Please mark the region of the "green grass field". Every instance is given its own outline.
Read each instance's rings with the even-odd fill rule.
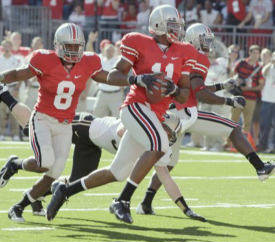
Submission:
[[[226,153],[212,153],[191,149],[181,150],[180,162],[172,173],[183,194],[193,210],[207,218],[208,222],[204,223],[187,219],[168,197],[163,188],[157,194],[154,202],[155,216],[136,215],[135,208],[142,199],[146,190],[151,174],[141,183],[132,200],[132,215],[135,223],[129,225],[119,222],[113,215],[109,214],[108,207],[112,200],[122,189],[125,183],[112,184],[78,194],[65,204],[53,222],[48,222],[44,217],[36,217],[31,214],[29,208],[23,213],[26,223],[18,224],[10,221],[7,216],[8,209],[20,199],[24,190],[30,187],[37,180],[38,174],[24,172],[20,172],[9,183],[6,187],[0,190],[0,242],[56,242],[109,241],[116,242],[120,241],[163,242],[181,241],[194,242],[275,242],[275,177],[271,177],[267,182],[261,183],[257,178],[253,168],[241,155]],[[0,165],[2,166],[11,154],[15,154],[21,157],[26,157],[33,154],[27,143],[15,143],[1,142],[0,147]],[[100,166],[108,166],[112,156],[104,151]],[[64,175],[70,174],[72,157],[71,154]],[[266,161],[275,158],[273,154],[260,156]],[[49,200],[47,196],[45,206]]]

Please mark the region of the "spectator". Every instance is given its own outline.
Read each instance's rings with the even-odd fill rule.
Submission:
[[[19,141],[19,128],[17,123],[11,113],[4,104],[1,103],[0,106],[0,140],[4,140],[6,138],[4,137],[7,123],[9,123],[11,131],[12,139],[16,141]],[[1,42],[2,50],[3,54],[0,57],[0,72],[1,72],[13,69],[20,66],[21,64],[20,59],[19,59],[13,55],[12,54],[12,42],[8,40],[4,40]],[[18,98],[19,92],[19,88],[18,84],[10,84],[8,87],[12,95],[16,98]]]
[[[51,9],[51,15],[52,19],[62,19],[63,17],[63,0],[43,0],[43,6],[47,7]]]
[[[100,47],[99,45],[100,50],[99,57],[101,58],[101,62],[104,56],[105,58],[104,48],[108,45],[112,44],[110,40],[106,39],[103,39],[100,43]]]
[[[261,67],[259,63],[260,53],[260,47],[256,45],[252,45],[249,49],[249,56],[247,59],[243,59],[239,61],[235,68],[235,72],[238,76],[238,80],[240,84],[240,88],[242,92],[242,94],[246,99],[246,107],[242,110],[237,108],[232,110],[232,120],[239,123],[241,113],[243,114],[244,122],[244,133],[250,134],[251,127],[251,123],[255,107],[258,94],[262,89],[264,84],[264,79],[261,73]]]
[[[248,1],[249,0],[228,0],[227,3],[227,14],[228,12],[226,23],[228,25],[238,25],[245,19],[246,15],[246,5]],[[232,32],[232,29],[231,30]]]
[[[252,132],[253,138],[256,144],[258,144],[258,141],[260,129],[260,118],[261,100],[261,94],[259,91],[257,98],[257,100],[253,116],[252,121]],[[265,48],[261,50],[260,58],[261,62],[260,63],[262,67],[263,67],[270,62],[272,54],[272,53],[269,49]]]
[[[170,5],[174,7],[176,7],[176,1],[174,0],[150,0],[149,3],[151,9],[153,9],[158,6],[166,4]]]
[[[113,24],[112,22],[114,22],[118,21],[118,10],[120,1],[118,0],[98,0],[98,7],[99,5],[102,9],[102,13],[101,20],[108,23],[106,23],[102,24],[101,28],[107,29],[107,30],[102,32],[102,34],[101,39],[106,38],[110,40],[112,40],[112,35],[113,31],[112,29],[117,27],[117,24]]]
[[[229,56],[227,68],[228,78],[229,78],[233,77],[234,73],[234,68],[239,57],[239,46],[235,45],[230,45],[228,48],[228,52]]]
[[[185,1],[182,1],[181,5],[180,3],[178,9],[179,9],[182,16],[184,16],[185,21],[186,25],[189,25],[193,23],[198,22],[199,18],[197,10],[195,5],[195,1],[193,0],[187,0],[186,6],[186,10],[185,7]]]
[[[212,4],[210,0],[206,0],[204,5],[205,9],[200,11],[201,21],[204,24],[208,26],[210,26],[220,24],[222,23],[222,19],[221,15],[217,10],[213,9]]]
[[[99,90],[95,104],[94,111],[94,115],[97,117],[112,116],[119,117],[119,110],[121,105],[123,101],[123,93],[121,87],[108,85],[109,84],[103,84],[101,83],[97,86],[99,86]],[[107,71],[111,70],[114,66],[118,59],[118,56],[115,55],[115,49],[114,45],[110,44],[104,46],[103,52],[104,54],[102,60],[102,68]]]
[[[271,34],[273,30],[267,29],[271,27],[272,27],[272,12],[273,8],[272,1],[270,0],[252,0],[249,6],[249,10],[245,18],[238,26],[241,28],[248,22],[252,20],[253,21],[254,29],[250,32],[257,35],[256,36],[252,36],[248,41],[248,45],[252,44],[257,44],[263,47],[266,46],[271,37],[267,36],[260,35],[262,34]]]
[[[143,28],[141,29],[146,30],[148,26],[149,20],[150,10],[148,4],[144,0],[140,2],[139,9],[140,10],[138,14],[137,15],[137,23],[138,27]]]
[[[10,39],[12,43],[12,55],[14,55],[18,58],[19,58],[22,63],[23,63],[25,58],[31,51],[32,50],[28,47],[25,47],[21,46],[22,42],[22,37],[20,33],[18,32],[14,32],[10,35]]]
[[[266,48],[262,49],[260,56],[262,66],[264,67],[266,65],[270,63],[272,56],[272,54],[271,50],[270,50]]]
[[[84,0],[84,4],[85,20],[85,30],[90,32],[91,31],[95,31],[96,26],[97,16],[101,14],[98,11],[99,9],[97,5],[97,0]]]
[[[73,0],[64,0],[63,3],[63,19],[66,20],[68,19],[74,8],[75,1]]]
[[[86,51],[95,52],[94,47],[94,45],[96,41],[98,38],[98,32],[90,32],[88,38],[88,40],[86,44]]]
[[[121,54],[120,45],[121,47],[121,40],[120,40],[116,42],[115,45],[115,50],[116,48],[115,54],[116,56],[120,56]]]
[[[75,6],[74,10],[69,17],[69,22],[75,23],[76,24],[83,28],[85,24],[85,16],[83,12],[82,6],[78,4],[78,5]]]
[[[126,23],[121,27],[124,29],[134,29],[136,28],[137,14],[136,8],[134,4],[129,4],[128,7],[128,11],[126,12],[124,12],[122,21]]]
[[[275,131],[274,127],[271,135],[272,147],[271,146],[269,150],[268,144],[268,140],[270,135],[270,133],[273,122],[273,126],[275,122],[275,91],[274,93],[275,85],[275,52],[273,52],[272,57],[271,63],[267,64],[263,69],[262,71],[263,75],[265,78],[265,85],[262,91],[262,104],[260,112],[260,128],[259,145],[258,150],[270,153],[275,153]]]

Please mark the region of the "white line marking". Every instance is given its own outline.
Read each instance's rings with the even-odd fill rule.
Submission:
[[[15,145],[13,144],[20,145],[27,145],[30,143],[27,141],[23,142],[19,141],[21,142],[17,141],[19,142],[15,141],[1,141],[1,145],[7,145],[5,144],[11,145],[9,144]]]
[[[0,145],[1,149],[5,150],[6,149],[11,149],[16,150],[14,149],[18,150],[16,149],[22,149],[27,150],[25,149],[31,150],[31,148],[26,146],[27,147],[17,146],[1,146]]]
[[[25,227],[19,228],[21,227],[16,227],[12,228],[3,228],[0,230],[5,231],[35,231],[50,230],[54,230],[54,228],[44,227]]]
[[[217,204],[207,205],[199,205],[189,206],[192,208],[271,208],[275,207],[275,204],[239,204],[221,203],[215,203]],[[83,209],[75,208],[62,208],[64,209],[60,209],[60,211],[67,212],[71,212],[75,211],[80,212],[84,212],[103,211],[109,211],[109,208],[87,208]],[[178,209],[178,207],[176,206],[157,206],[153,208],[157,210],[174,209]],[[0,214],[4,214],[8,213],[8,210],[2,210],[1,209]],[[24,210],[24,212],[30,213],[33,211],[29,210]],[[136,207],[135,207],[130,208],[135,211]]]
[[[22,188],[23,189],[20,188],[18,189],[9,189],[9,191],[14,192],[24,192],[30,188],[24,188],[26,189]]]
[[[200,199],[194,198],[183,198],[187,201],[197,201]],[[166,198],[164,199],[159,199],[163,201],[167,201],[171,202],[171,199]]]
[[[85,193],[82,195],[87,196],[116,196],[120,194],[118,193]]]

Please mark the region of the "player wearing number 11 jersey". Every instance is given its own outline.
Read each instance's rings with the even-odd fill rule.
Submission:
[[[19,168],[29,171],[41,173],[45,173],[43,177],[26,193],[21,201],[12,207],[9,213],[9,219],[20,222],[24,221],[22,214],[24,208],[48,191],[52,182],[60,176],[63,170],[70,150],[72,133],[71,123],[74,117],[76,108],[80,94],[85,89],[87,80],[92,77],[95,81],[106,83],[107,73],[102,70],[100,58],[96,54],[89,52],[84,52],[85,41],[83,33],[80,27],[74,24],[68,23],[61,25],[56,31],[54,40],[55,46],[55,51],[43,50],[35,51],[28,66],[22,69],[9,71],[4,73],[0,73],[0,81],[4,83],[26,80],[36,75],[40,84],[38,99],[29,122],[29,134],[31,146],[34,152],[35,158],[31,157],[24,160],[21,160],[16,157],[11,158],[0,172],[0,184],[2,188],[11,176],[16,173]]]

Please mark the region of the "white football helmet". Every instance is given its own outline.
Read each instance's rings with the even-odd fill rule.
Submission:
[[[211,48],[211,46],[213,42],[215,37],[213,33],[209,27],[203,24],[199,23],[195,23],[188,27],[185,34],[185,41],[186,41],[192,44],[199,50],[206,51],[204,52],[209,52]]]
[[[149,32],[152,34],[160,36],[161,35],[166,35],[168,39],[169,43],[170,42],[178,41],[182,34],[183,29],[184,25],[183,19],[181,18],[179,13],[176,8],[173,7],[169,5],[162,5],[153,9],[152,13],[150,14],[149,23]]]
[[[83,55],[85,43],[85,40],[83,32],[79,26],[75,24],[71,23],[65,23],[58,27],[58,28],[55,33],[54,39],[54,43],[57,55],[65,61],[71,63],[75,63],[80,61]]]

